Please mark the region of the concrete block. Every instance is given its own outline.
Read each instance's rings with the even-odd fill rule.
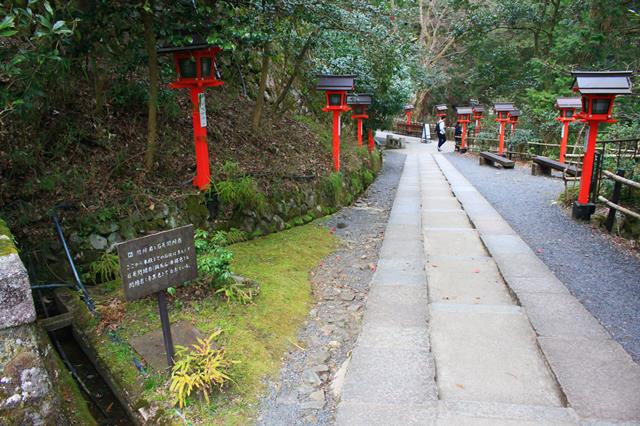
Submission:
[[[442,400],[467,400],[529,405],[562,406],[562,400],[554,379],[537,347],[535,335],[526,318],[517,307],[501,305],[494,306],[474,305],[439,304],[431,309],[431,345],[437,366],[439,393]]]
[[[461,229],[457,231],[435,230],[425,230],[424,234],[425,250],[427,254],[434,254],[454,256],[458,255],[473,256],[481,256],[487,253],[475,229]]]
[[[508,285],[517,295],[523,292],[530,293],[555,293],[568,294],[568,291],[564,284],[552,274],[549,274],[549,276],[545,278],[517,277],[510,277]]]
[[[364,323],[361,333],[358,338],[358,345],[381,348],[400,349],[424,349],[428,350],[430,346],[428,332],[426,326],[416,327],[402,327],[389,324],[385,325],[380,325],[374,322]]]
[[[451,227],[462,228],[472,228],[472,226],[463,210],[458,210],[452,213],[446,212],[438,212],[428,211],[423,213],[422,220],[423,227],[432,229],[435,228],[447,228]]]
[[[415,288],[403,286],[390,285],[390,286],[377,287],[368,298],[363,323],[379,326],[387,326],[417,328],[421,327],[426,328],[426,324],[428,317],[427,294],[426,288]]]
[[[424,404],[437,400],[437,392],[434,379],[435,373],[433,362],[427,350],[411,350],[367,347],[358,345],[354,350],[342,391],[342,402],[348,402],[394,404]]]
[[[576,298],[567,293],[532,293],[520,292],[518,296],[522,305],[526,310],[528,316],[538,335],[545,337],[580,337],[594,339],[607,339],[611,337],[595,318],[590,314]]]
[[[31,291],[29,278],[27,272],[18,255],[13,252],[5,256],[0,256],[0,329],[12,327],[33,322],[36,318],[36,314]]]
[[[542,349],[558,380],[571,407],[584,419],[635,422],[640,422],[640,366],[636,364],[618,343],[612,340],[594,340],[578,338],[573,339],[542,337],[539,340]]]
[[[401,404],[368,404],[349,402],[344,402],[339,405],[336,417],[336,425],[341,426],[430,426],[436,424],[436,403],[415,405]]]
[[[446,197],[438,196],[430,197],[426,196],[428,197],[423,197],[422,203],[422,207],[423,211],[426,209],[461,209],[461,207],[457,200],[453,197]]]
[[[575,412],[569,408],[540,406],[536,405],[521,405],[489,402],[467,401],[455,401],[448,400],[439,402],[438,425],[485,425],[489,426],[498,425],[552,425],[556,426],[565,425],[579,425],[579,419]]]

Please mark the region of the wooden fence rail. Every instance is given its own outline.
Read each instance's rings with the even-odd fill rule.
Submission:
[[[618,169],[617,174],[607,170],[603,170],[603,175],[614,182],[614,187],[611,201],[603,196],[598,196],[598,200],[609,206],[609,211],[605,222],[605,226],[610,233],[612,231],[615,220],[616,210],[628,216],[640,219],[640,214],[620,205],[620,201],[622,189],[622,184],[636,189],[640,189],[640,183],[631,180],[624,177],[625,171],[624,169]]]

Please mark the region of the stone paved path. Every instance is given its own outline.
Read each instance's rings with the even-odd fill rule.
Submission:
[[[354,349],[343,387],[336,420],[338,425],[424,425],[428,424],[475,425],[581,424],[595,422],[640,424],[640,368],[581,305],[469,182],[430,144],[408,143],[404,169],[386,230],[377,270],[373,277],[361,333]]]

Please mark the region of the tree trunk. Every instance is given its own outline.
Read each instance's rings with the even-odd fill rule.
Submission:
[[[149,86],[147,133],[147,144],[144,162],[145,169],[149,172],[153,169],[157,144],[157,119],[158,97],[159,67],[158,69],[156,46],[156,37],[153,28],[153,6],[150,4],[147,9],[143,8],[142,13],[145,43],[148,57]]]
[[[257,132],[259,128],[264,102],[264,97],[269,70],[270,62],[270,52],[271,44],[267,43],[263,48],[263,52],[261,72],[258,95],[257,94],[256,105],[254,111],[252,122],[252,128],[254,132]]]
[[[274,105],[274,110],[277,110],[282,102],[283,102],[297,76],[306,54],[315,40],[317,36],[319,31],[315,30],[307,39],[302,49],[296,58],[294,63],[294,67],[292,72],[288,80],[284,86]]]

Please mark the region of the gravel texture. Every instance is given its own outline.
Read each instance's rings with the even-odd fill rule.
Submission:
[[[529,166],[516,165],[515,170],[504,170],[486,166],[479,166],[477,156],[468,155],[448,154],[446,158],[469,180],[509,223],[538,256],[626,350],[636,362],[640,362],[640,261],[613,244],[602,234],[588,225],[573,220],[555,201],[565,187],[561,179],[531,175]]]
[[[405,155],[395,152],[385,152],[382,171],[363,196],[352,205],[326,219],[324,225],[333,231],[342,241],[340,248],[325,259],[312,275],[312,285],[316,303],[298,337],[299,348],[293,347],[283,358],[283,365],[278,379],[268,383],[268,392],[261,402],[257,421],[258,425],[333,425],[337,401],[331,385],[336,374],[348,359],[361,328],[362,317],[371,279],[377,263],[379,250],[404,163]]]

